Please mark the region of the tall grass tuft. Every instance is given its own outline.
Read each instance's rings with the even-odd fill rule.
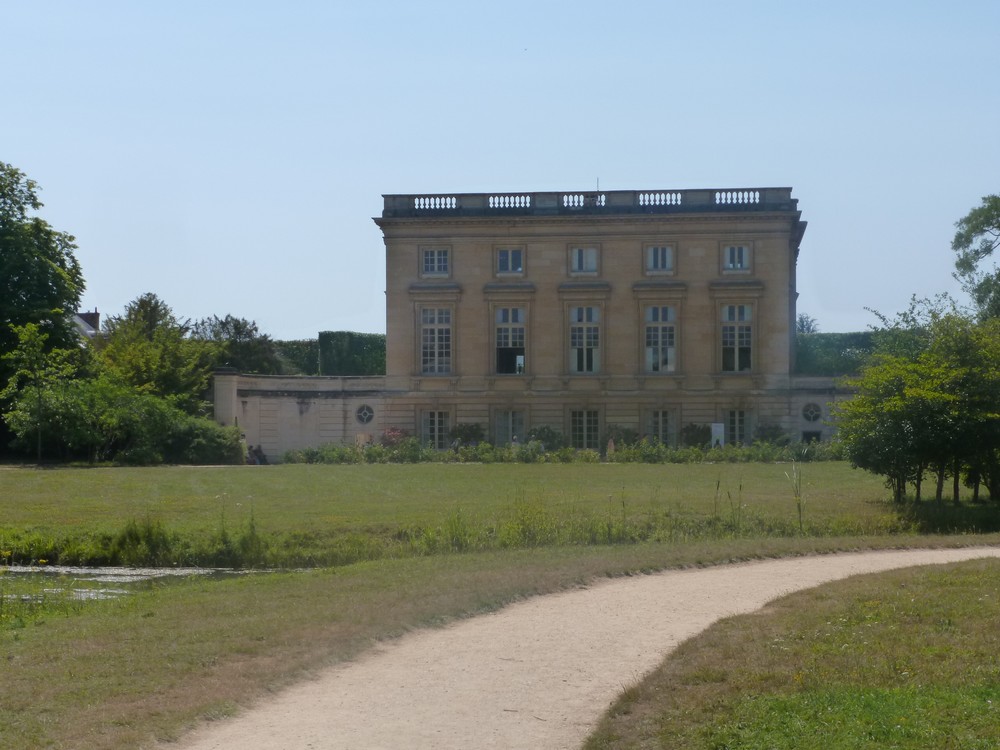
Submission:
[[[790,473],[786,471],[785,475],[789,480],[792,490],[795,503],[798,520],[800,534],[804,534],[804,499],[802,494],[801,481],[801,471],[799,465],[793,462]]]
[[[174,563],[173,552],[177,540],[168,533],[160,521],[147,518],[140,524],[131,518],[112,541],[110,552],[110,564],[132,566],[166,566]]]

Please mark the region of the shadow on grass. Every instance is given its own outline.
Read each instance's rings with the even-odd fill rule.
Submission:
[[[919,534],[975,534],[1000,532],[1000,502],[992,501],[981,503],[961,503],[957,505],[950,501],[927,501],[911,502],[895,507],[901,521],[910,525]]]

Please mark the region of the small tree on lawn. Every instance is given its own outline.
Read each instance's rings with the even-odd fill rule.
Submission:
[[[3,359],[13,369],[13,374],[0,394],[0,400],[15,399],[19,394],[27,403],[32,427],[36,437],[36,459],[40,464],[42,459],[43,427],[45,420],[46,397],[54,385],[71,377],[75,371],[74,352],[60,349],[47,350],[48,334],[42,332],[39,324],[29,323],[22,326],[10,326],[17,340],[17,346],[13,351],[4,355]]]

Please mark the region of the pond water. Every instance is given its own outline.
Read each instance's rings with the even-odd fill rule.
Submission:
[[[53,598],[77,601],[88,601],[119,598],[127,595],[141,586],[156,580],[184,578],[194,576],[234,575],[241,572],[227,569],[193,568],[151,568],[40,566],[15,566],[0,566],[0,596],[8,600],[26,601]]]
[[[0,572],[9,575],[26,575],[30,574],[62,576],[70,576],[80,580],[115,583],[139,582],[158,578],[181,577],[200,575],[234,574],[232,570],[226,569],[198,568],[148,568],[102,567],[40,566],[0,566]]]

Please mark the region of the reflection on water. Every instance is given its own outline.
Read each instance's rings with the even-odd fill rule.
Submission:
[[[94,589],[76,588],[67,590],[47,588],[44,593],[50,595],[65,595],[72,599],[81,601],[111,599],[120,597],[129,593],[129,591],[124,589],[118,589],[100,588]]]

